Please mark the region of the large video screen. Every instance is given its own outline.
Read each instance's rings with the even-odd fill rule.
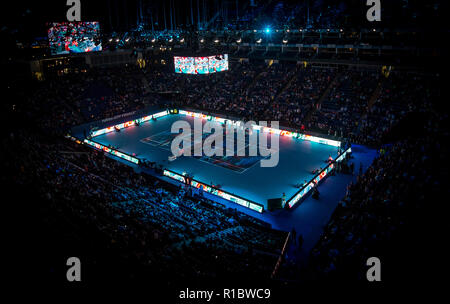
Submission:
[[[175,71],[177,73],[191,74],[195,74],[194,71],[195,70],[194,57],[174,57]]]
[[[221,72],[222,71],[228,70],[228,56],[227,54],[223,54],[225,55],[213,56],[208,57],[209,59],[209,73]]]
[[[205,74],[209,73],[209,66],[208,57],[195,57],[195,61],[194,59],[195,65],[195,74]]]
[[[175,73],[193,74],[203,74],[214,73],[228,70],[228,54],[222,55],[217,55],[206,57],[181,57],[175,56],[174,59]]]
[[[99,22],[62,22],[60,23],[51,23],[48,31],[48,35],[51,52],[52,55],[101,51],[102,49],[100,34],[100,27]]]

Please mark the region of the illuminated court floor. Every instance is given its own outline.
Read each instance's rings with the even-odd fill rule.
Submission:
[[[221,189],[263,205],[267,210],[267,200],[273,198],[280,198],[285,192],[287,200],[299,190],[296,185],[310,180],[313,176],[312,171],[326,166],[326,159],[331,155],[334,159],[337,155],[337,147],[281,136],[279,140],[279,161],[276,167],[260,167],[261,157],[242,159],[238,158],[192,157],[181,156],[173,161],[167,160],[171,156],[170,145],[172,137],[170,133],[172,124],[178,120],[186,120],[193,126],[193,117],[177,114],[159,118],[155,121],[148,121],[139,126],[133,126],[123,129],[119,132],[113,132],[95,137],[93,140],[106,146],[111,145],[121,151],[137,157],[160,164],[165,168],[180,174],[184,172],[192,174],[196,180],[208,184],[220,185]]]

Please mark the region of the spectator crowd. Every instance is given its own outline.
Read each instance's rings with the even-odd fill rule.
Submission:
[[[132,278],[151,273],[168,282],[192,278],[205,280],[225,276],[269,278],[288,233],[271,229],[266,223],[207,199],[189,188],[177,187],[136,171],[97,152],[67,140],[63,136],[73,126],[152,106],[166,106],[164,93],[173,92],[171,103],[205,111],[237,116],[245,120],[280,120],[281,124],[308,132],[321,132],[333,137],[381,147],[385,136],[409,114],[415,112],[430,113],[437,93],[433,86],[436,76],[396,71],[387,78],[375,70],[310,67],[290,63],[256,64],[245,62],[230,62],[230,71],[207,76],[174,74],[165,68],[148,67],[141,69],[136,66],[97,68],[78,73],[55,77],[33,85],[24,102],[15,108],[24,124],[13,129],[2,140],[2,161],[4,172],[2,183],[32,189],[51,211],[46,220],[56,229],[65,223],[52,220],[56,214],[72,224],[71,231],[80,238],[91,239],[92,245],[110,252],[132,268],[123,271]],[[313,277],[329,277],[354,267],[369,249],[390,238],[406,220],[409,214],[423,207],[427,190],[438,187],[440,177],[434,156],[443,153],[435,137],[442,133],[439,114],[425,124],[427,133],[433,135],[399,140],[386,147],[366,172],[353,184],[349,185],[347,193],[335,211],[321,239],[312,251],[308,268]],[[362,275],[356,270],[350,274]]]

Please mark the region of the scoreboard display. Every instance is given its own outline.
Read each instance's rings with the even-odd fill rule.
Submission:
[[[205,57],[184,57],[174,56],[174,61],[175,73],[192,74],[206,74],[220,72],[228,70],[228,54],[221,55],[217,55]]]

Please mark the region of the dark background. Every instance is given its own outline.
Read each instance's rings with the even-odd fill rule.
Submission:
[[[206,16],[201,9],[199,17],[209,19],[219,8],[227,7],[230,23],[234,17],[235,0],[211,0],[170,0],[160,1],[138,0],[103,0],[89,1],[83,0],[81,4],[81,21],[100,21],[102,29],[106,32],[128,30],[136,26],[139,20],[144,21],[151,25],[151,17],[152,17],[155,29],[164,29],[164,7],[166,12],[167,27],[170,28],[170,11],[172,6],[173,22],[179,27],[187,27],[191,22],[190,9],[192,1],[194,25],[197,20],[197,2],[202,9],[204,1],[206,9]],[[442,13],[441,0],[435,0],[424,1],[418,0],[397,0],[381,1],[381,22],[367,22],[366,13],[369,7],[364,0],[321,0],[315,1],[309,0],[311,18],[320,14],[325,14],[330,8],[338,6],[340,10],[340,16],[335,16],[343,19],[346,24],[356,29],[361,28],[370,28],[374,26],[388,28],[430,29],[439,30]],[[9,1],[2,5],[0,24],[10,30],[16,30],[24,35],[37,36],[46,36],[46,23],[66,21],[66,14],[68,7],[65,0],[51,1]],[[287,0],[284,3],[295,2],[308,2],[305,0],[301,1]],[[139,7],[143,18],[138,17]],[[247,1],[237,1],[240,6]]]
[[[126,272],[128,265],[117,265],[107,252],[96,252],[94,248],[81,247],[76,243],[60,243],[61,237],[66,231],[51,231],[52,225],[43,225],[40,219],[40,214],[46,214],[52,211],[40,209],[40,203],[33,194],[39,189],[23,189],[16,187],[8,189],[11,196],[6,196],[2,204],[3,232],[7,235],[2,240],[3,253],[7,256],[3,261],[7,271],[6,278],[8,283],[24,288],[35,286],[58,286],[75,287],[65,282],[65,260],[69,255],[81,257],[83,270],[81,287],[88,283],[102,285],[98,278],[109,278],[106,282],[110,287],[115,285],[127,287],[117,280],[122,272]],[[271,289],[275,297],[302,297],[307,290],[322,296],[338,287],[342,287],[350,294],[363,291],[370,297],[381,287],[389,287],[395,290],[404,286],[405,295],[419,291],[424,288],[423,281],[434,284],[438,279],[435,273],[441,270],[445,261],[440,259],[442,252],[435,249],[439,221],[430,206],[429,211],[421,215],[420,221],[410,223],[407,238],[399,239],[380,251],[387,256],[382,259],[382,282],[360,286],[356,285],[348,286],[341,282],[318,286],[304,286],[295,289],[276,286]],[[5,33],[15,33],[1,40],[4,47],[13,42],[15,38],[32,39],[46,36],[46,22],[65,21],[68,7],[65,0],[53,1],[15,1],[1,4],[0,15],[0,32],[3,38]],[[445,29],[440,26],[442,10],[437,10],[436,5],[439,1],[386,1],[382,1],[382,22],[376,25],[391,28],[400,27],[440,32]],[[81,14],[82,21],[100,21],[102,30],[106,32],[127,30],[135,26],[138,20],[137,11],[139,1],[112,0],[86,1],[81,2],[82,9]],[[345,13],[348,17],[348,24],[361,28],[373,26],[365,19],[367,8],[365,1],[345,0],[346,6]],[[154,21],[158,18],[159,27],[164,27],[162,22],[164,6],[168,15],[169,1],[141,1],[144,5],[144,12],[153,12]],[[177,24],[187,26],[189,20],[190,0],[174,0]],[[148,300],[152,299],[152,293],[164,296],[165,289],[161,287],[158,278],[147,278],[142,284],[148,292]],[[400,128],[399,133],[418,134],[422,128],[419,116],[408,119]],[[251,282],[242,282],[230,283],[229,278],[223,278],[224,282],[216,282],[214,287],[241,288],[252,286]],[[434,192],[435,199],[430,199],[430,204],[445,204],[448,198]],[[28,200],[30,210],[18,210],[16,201]],[[97,258],[104,256],[102,265],[90,265],[89,261],[92,254]],[[20,92],[20,87],[13,93],[2,95],[2,98],[13,100]],[[326,9],[328,4],[342,1],[315,1],[322,4],[318,8]],[[170,300],[179,290],[172,287],[166,295]],[[13,117],[8,117],[8,122],[15,124],[27,124]],[[212,12],[217,1],[207,1]],[[7,126],[2,129],[2,136],[7,136]],[[179,288],[189,287],[189,282]],[[331,291],[328,296],[335,295]],[[11,185],[1,185],[7,188]]]

